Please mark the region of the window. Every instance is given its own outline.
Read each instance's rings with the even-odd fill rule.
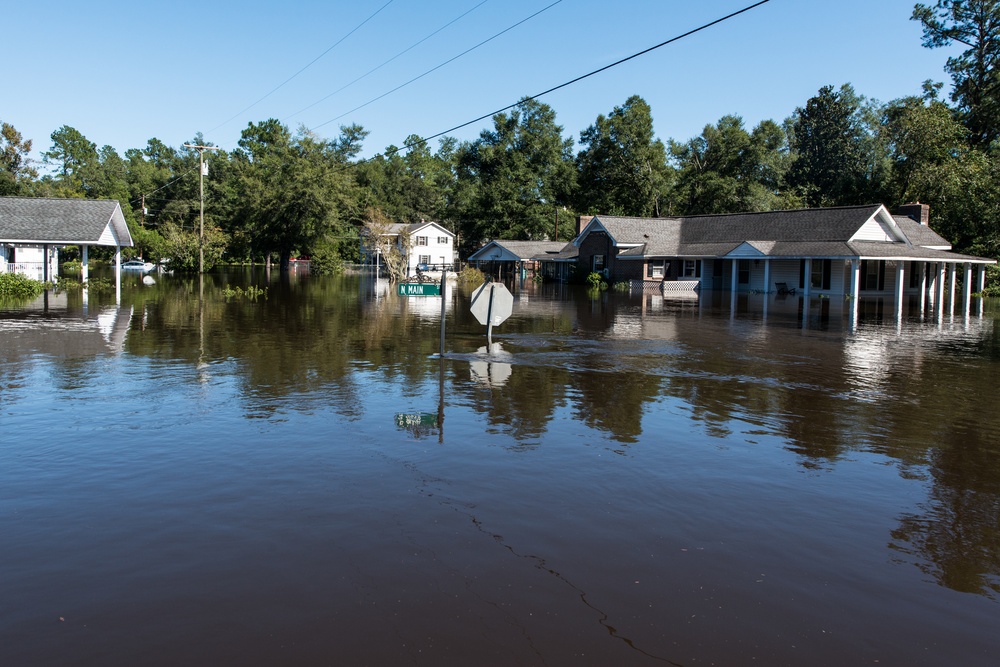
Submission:
[[[429,255],[419,255],[418,258],[418,263],[421,264],[430,264],[431,256]]]
[[[815,260],[811,263],[810,284],[811,288],[822,288],[823,268],[823,262]]]
[[[654,278],[662,279],[665,274],[665,260],[650,260],[647,269],[647,277]]]
[[[441,237],[437,237],[437,243],[440,245],[448,245],[449,243],[449,237],[445,236]]]
[[[416,245],[419,246],[427,246],[428,244],[428,237],[424,236],[420,236],[416,237]]]
[[[605,265],[605,257],[602,253],[598,255],[594,255],[592,259],[592,271],[598,272],[604,269]]]
[[[749,259],[740,259],[738,262],[738,284],[749,284],[750,280],[750,271],[751,265]]]
[[[684,277],[700,277],[700,272],[698,269],[698,264],[696,260],[684,260],[684,264],[683,273]]]
[[[861,284],[860,289],[866,291],[884,290],[885,260],[862,260],[861,265]]]

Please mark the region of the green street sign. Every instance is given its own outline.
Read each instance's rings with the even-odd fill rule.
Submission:
[[[440,285],[433,283],[401,283],[397,285],[398,296],[440,296]]]

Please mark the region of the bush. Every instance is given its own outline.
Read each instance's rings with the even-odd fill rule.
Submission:
[[[310,256],[309,270],[312,275],[334,275],[343,273],[344,269],[344,263],[340,255],[338,244],[329,240],[323,240],[314,247]]]
[[[586,283],[593,289],[605,290],[608,288],[608,284],[600,273],[596,272],[591,272],[586,277]]]
[[[986,285],[981,295],[987,297],[1000,297],[1000,266],[996,265],[988,265],[986,268]]]
[[[31,298],[36,296],[44,290],[44,286],[42,282],[30,279],[22,275],[14,273],[4,273],[0,275],[0,297],[27,298]]]
[[[458,281],[460,285],[466,286],[477,287],[485,282],[485,275],[479,269],[469,266],[462,270],[458,275]]]

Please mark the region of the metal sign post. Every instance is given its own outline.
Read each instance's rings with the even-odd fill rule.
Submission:
[[[503,284],[490,282],[483,285],[474,293],[470,310],[480,323],[487,326],[487,333],[488,343],[492,346],[492,328],[501,324],[512,314],[513,296]]]

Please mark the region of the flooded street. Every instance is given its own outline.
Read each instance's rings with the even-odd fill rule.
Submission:
[[[994,665],[1000,644],[1000,306],[987,302],[984,313],[896,321],[890,306],[862,302],[854,328],[837,305],[815,301],[803,314],[800,297],[711,295],[681,301],[547,285],[516,289],[513,316],[493,332],[494,349],[469,311],[470,291],[456,288],[447,297],[446,357],[438,358],[441,299],[403,296],[358,276],[281,278],[261,272],[159,278],[151,287],[126,278],[119,307],[112,295],[51,294],[24,307],[0,306],[0,664],[7,665],[648,665]],[[257,300],[223,294],[226,287],[253,284],[269,290]]]

